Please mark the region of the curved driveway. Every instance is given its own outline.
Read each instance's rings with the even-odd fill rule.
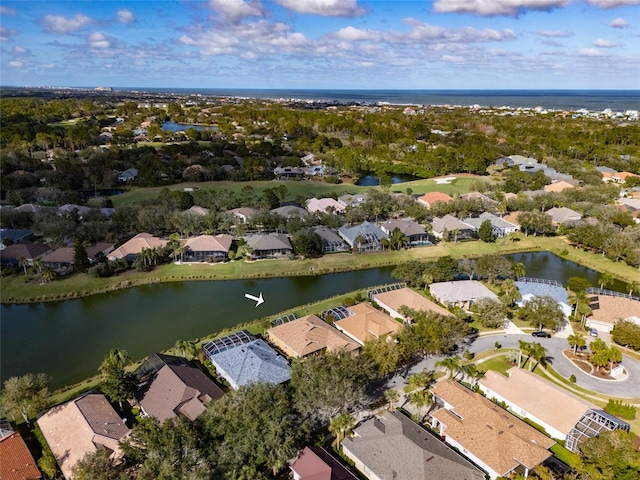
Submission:
[[[530,343],[537,342],[545,347],[550,358],[549,363],[558,373],[567,378],[574,374],[577,379],[577,385],[592,391],[610,396],[629,398],[640,398],[640,362],[626,355],[623,355],[623,364],[629,376],[624,380],[617,381],[609,380],[602,380],[589,376],[576,366],[563,355],[562,351],[569,348],[567,340],[563,338],[537,338],[524,334],[500,334],[481,336],[462,347],[467,348],[472,352],[477,354],[484,351],[493,350],[496,340],[500,343],[503,348],[518,348],[520,339]],[[443,357],[432,356],[412,366],[408,374],[398,375],[391,379],[388,386],[398,388],[403,385],[409,374],[422,371],[425,367],[430,370],[435,370],[435,363]]]

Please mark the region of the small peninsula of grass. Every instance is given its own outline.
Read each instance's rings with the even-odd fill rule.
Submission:
[[[128,271],[115,277],[98,278],[82,273],[64,277],[42,284],[30,276],[19,275],[2,278],[1,303],[29,303],[67,300],[149,284],[168,282],[260,278],[318,275],[395,265],[411,260],[431,261],[448,254],[454,258],[469,258],[492,254],[508,254],[546,250],[558,254],[567,251],[562,257],[601,272],[609,272],[615,277],[627,282],[640,281],[640,271],[622,263],[570,246],[560,237],[519,237],[502,238],[492,244],[479,241],[452,243],[443,242],[435,246],[423,247],[397,251],[385,251],[362,254],[341,253],[300,260],[265,260],[250,262],[239,260],[217,264],[161,265],[149,272]]]

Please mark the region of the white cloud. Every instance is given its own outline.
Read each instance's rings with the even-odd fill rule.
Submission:
[[[604,56],[602,52],[595,48],[583,48],[578,51],[578,54],[582,56],[591,57],[600,57]]]
[[[484,16],[517,16],[528,11],[548,11],[559,8],[566,7],[570,0],[437,0],[433,6],[435,11],[443,13],[469,13]]]
[[[15,68],[19,68],[23,66],[23,63],[19,61],[11,61],[7,63],[9,66]]]
[[[446,29],[442,27],[426,24],[418,20],[411,18],[407,18],[403,22],[414,27],[407,37],[410,41],[427,42],[437,40],[441,41],[465,43],[493,41],[499,41],[512,40],[516,38],[516,34],[510,29],[497,30],[491,29],[479,30],[469,27],[457,29]]]
[[[17,34],[16,30],[3,27],[0,27],[0,41],[7,41]]]
[[[609,24],[612,28],[616,28],[621,29],[629,27],[629,22],[624,19],[620,17],[618,17],[610,22]]]
[[[62,16],[50,15],[45,16],[41,21],[46,31],[50,33],[63,34],[74,32],[80,30],[87,25],[93,23],[92,19],[82,14],[77,14],[70,18],[66,18]]]
[[[18,45],[17,45],[12,49],[11,54],[13,57],[26,57],[33,56],[32,52],[30,50]]]
[[[257,0],[251,0],[247,1],[241,0],[209,0],[209,7],[224,17],[233,21],[238,21],[246,18],[257,17],[261,17],[265,14],[261,3]]]
[[[126,9],[122,9],[117,11],[118,20],[120,23],[129,24],[134,23],[136,20],[134,15],[130,10]]]
[[[16,13],[16,11],[15,10],[5,6],[0,6],[0,14],[7,15],[15,15]]]
[[[106,49],[111,47],[111,41],[103,34],[99,32],[94,32],[87,36],[87,40],[89,45],[92,49]]]
[[[323,16],[351,17],[364,14],[365,10],[359,7],[356,0],[276,0],[276,3],[286,8],[302,14],[313,14]]]
[[[333,34],[334,37],[341,40],[350,41],[361,41],[365,40],[370,41],[377,41],[381,39],[381,33],[366,29],[361,29],[349,26],[339,30]]]
[[[596,47],[603,48],[611,48],[621,46],[619,45],[621,44],[612,42],[609,40],[599,38],[594,41],[593,45]]]
[[[609,9],[616,8],[622,6],[631,6],[640,4],[640,0],[587,0],[589,4],[605,9]]]
[[[572,36],[572,33],[568,32],[560,31],[536,31],[535,34],[542,37],[549,38],[561,38],[568,37]]]

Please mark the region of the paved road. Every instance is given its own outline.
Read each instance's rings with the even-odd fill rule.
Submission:
[[[628,398],[640,398],[640,362],[626,355],[623,355],[623,364],[628,373],[628,377],[624,380],[619,381],[601,380],[588,375],[562,355],[562,351],[569,348],[566,338],[536,338],[526,334],[503,334],[482,336],[466,347],[472,352],[477,354],[484,351],[493,350],[496,340],[500,343],[502,347],[517,348],[521,339],[527,342],[537,341],[547,349],[547,355],[551,358],[549,363],[556,371],[566,378],[574,374],[577,379],[576,384],[589,390],[607,395]],[[397,375],[389,381],[388,386],[400,389],[404,385],[409,374],[419,372],[426,368],[434,371],[436,362],[443,358],[432,356],[414,365],[406,375]]]

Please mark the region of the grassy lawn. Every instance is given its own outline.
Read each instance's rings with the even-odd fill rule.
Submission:
[[[570,451],[561,445],[556,443],[550,449],[554,456],[566,464],[573,468],[580,464],[580,456]]]
[[[479,369],[483,371],[493,370],[501,373],[505,375],[508,370],[514,366],[513,364],[509,363],[504,355],[501,355],[496,357],[490,358],[479,363],[475,358],[474,361]]]
[[[376,189],[381,187],[366,187],[349,184],[343,184],[335,185],[313,180],[293,181],[259,181],[237,182],[228,181],[188,182],[160,187],[134,188],[124,194],[111,197],[115,207],[156,198],[163,187],[173,191],[188,188],[216,191],[229,190],[239,195],[243,187],[248,186],[253,187],[257,195],[261,195],[264,190],[282,184],[286,185],[288,192],[287,200],[294,200],[300,195],[326,196],[334,194],[339,195],[346,193],[355,194],[365,192],[371,188]],[[390,191],[405,192],[407,188],[411,188],[415,194],[421,194],[433,191],[440,191],[452,195],[471,192],[474,184],[483,177],[471,176],[458,177],[450,183],[439,185],[432,179],[425,179],[392,185]]]
[[[430,261],[446,255],[456,258],[477,257],[489,254],[503,254],[542,250],[559,251],[565,248],[571,253],[564,258],[570,258],[578,263],[597,262],[599,267],[626,281],[640,280],[640,271],[620,263],[614,263],[603,257],[568,246],[562,238],[554,237],[549,238],[529,237],[516,242],[505,238],[493,243],[485,243],[478,241],[451,243],[442,242],[438,245],[398,251],[387,251],[363,254],[338,253],[312,259],[298,260],[267,260],[251,262],[236,261],[213,265],[204,264],[182,265],[169,264],[159,266],[149,272],[128,271],[119,276],[107,278],[95,278],[87,274],[76,274],[41,285],[29,276],[20,275],[3,278],[0,298],[3,303],[53,301],[97,294],[142,285],[162,282],[275,277],[333,273],[343,271],[389,266],[412,260]]]

